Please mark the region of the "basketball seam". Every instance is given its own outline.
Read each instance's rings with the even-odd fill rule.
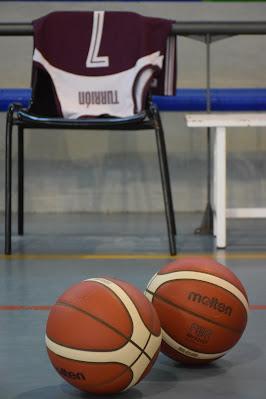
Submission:
[[[91,361],[75,359],[70,358],[57,353],[53,352],[53,350],[48,347],[47,346],[47,350],[51,352],[54,355],[63,359],[73,362],[75,362],[80,363],[85,364],[83,363],[91,365],[95,364],[95,362]],[[125,364],[117,361],[110,361],[108,362],[104,362],[105,365],[112,364],[116,364],[121,365],[121,364],[126,367],[130,367]],[[56,342],[52,340],[47,336],[49,339],[51,341],[56,343]]]
[[[127,342],[123,345],[115,349],[115,350],[123,348],[128,342],[129,342],[135,346],[138,350],[143,351],[141,347],[135,342],[111,325],[107,323],[107,322],[96,316],[88,312],[73,305],[66,302],[60,301],[55,304],[55,305],[59,305],[71,308],[88,316],[97,321],[101,323],[119,335],[127,340]],[[113,352],[114,350],[105,350],[107,349],[102,350],[88,349],[79,348],[63,345],[64,347],[72,349],[77,349],[86,352],[86,351],[97,352]],[[150,356],[145,352],[144,353],[148,358],[150,361]],[[58,344],[58,345],[62,345],[63,344],[57,342],[53,340],[52,341],[54,342]],[[50,339],[48,335],[47,335],[49,339]],[[147,345],[146,343],[145,348]]]
[[[132,336],[133,327],[134,327],[132,319],[130,314],[127,308],[119,296],[110,288],[106,285],[103,284],[98,281],[95,281],[94,279],[93,283],[102,287],[114,296],[117,301],[121,304],[123,309],[124,309],[128,316],[129,321],[130,319],[131,329],[131,334]],[[128,297],[128,293],[122,288],[118,285],[120,289],[122,289]],[[110,279],[106,279],[114,284],[117,284]],[[85,280],[82,282],[90,281],[90,279],[89,280]],[[103,321],[100,319],[99,319],[99,320]]]
[[[148,360],[153,360],[153,357],[151,357],[145,352],[145,348],[146,348],[149,342],[152,335],[151,332],[150,334],[145,345],[143,349],[140,353],[138,357],[132,362],[130,366],[124,365],[127,367],[132,367],[140,357],[143,353],[144,354],[150,359]],[[83,360],[71,359],[67,357],[57,354],[59,353],[54,353],[48,346],[48,350],[50,351],[57,356],[61,357],[61,358],[78,362],[89,364],[93,364],[93,362],[91,362]],[[119,362],[116,361],[112,362],[105,362],[105,364],[114,364],[112,363],[118,364],[122,364]],[[75,349],[77,348],[72,348],[68,346],[64,345],[63,346],[71,349]],[[48,339],[56,343],[55,341],[50,339],[47,334]],[[113,350],[114,353],[117,350]],[[93,350],[91,350],[89,351],[93,352]],[[101,352],[99,351],[98,351],[96,352]],[[111,351],[110,351],[108,352],[113,352]],[[81,350],[83,350],[82,348]],[[84,351],[86,351],[85,349]],[[106,352],[105,350],[104,352]]]
[[[242,333],[242,331],[240,330],[229,327],[217,322],[207,318],[207,317],[200,315],[196,313],[191,310],[185,308],[170,301],[156,293],[154,293],[148,290],[145,290],[149,293],[154,297],[161,300],[169,305],[173,306],[173,307],[178,309],[182,311],[197,317],[201,319],[223,328],[227,330],[231,331],[235,333]]]
[[[146,324],[140,312],[133,299],[127,291],[125,291],[123,287],[122,287],[111,279],[112,278],[108,278],[106,279],[112,282],[112,283],[117,285],[120,289],[124,291],[126,295],[127,295],[134,305],[137,311],[140,318],[147,330],[150,330],[150,326]],[[112,293],[119,301],[125,309],[130,319],[132,324],[132,329],[133,327],[133,325],[130,314],[128,311],[128,310],[123,302],[119,296],[110,288],[106,285],[103,286]],[[103,285],[99,282],[94,280],[93,282],[95,282],[101,286]],[[157,337],[161,334],[156,335],[153,331],[152,334]],[[123,280],[115,279],[116,281],[121,282]],[[91,281],[89,280],[83,280],[86,281]]]
[[[139,356],[138,355],[134,361],[133,361],[129,367],[132,367],[140,358],[143,354],[147,356],[150,361],[153,359],[148,355],[146,354],[145,349],[146,348],[151,336],[151,332],[150,334],[143,349],[140,353]]]
[[[217,278],[222,279],[228,283],[233,285],[242,293],[248,303],[248,298],[244,288],[240,280],[236,277],[237,281],[239,284],[239,286],[237,286],[229,280],[229,279],[214,272],[206,271],[202,271],[199,273],[209,274],[207,275],[213,276]],[[176,270],[174,271],[173,271],[165,273],[158,273],[158,275],[162,275],[161,276],[173,273],[174,272],[180,272],[185,270]],[[200,272],[197,270],[187,270],[185,271],[192,272],[196,272],[194,273]],[[181,282],[181,279],[180,280]]]

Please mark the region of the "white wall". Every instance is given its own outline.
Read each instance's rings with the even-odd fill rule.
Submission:
[[[26,154],[26,210],[42,212],[51,211],[159,211],[163,208],[153,134],[143,133],[135,133],[75,132],[47,132],[41,133],[29,131],[25,136]],[[0,1],[0,22],[28,22],[53,10],[100,10],[132,10],[146,15],[172,18],[178,21],[192,20],[197,21],[229,20],[234,21],[260,20],[266,17],[266,3],[182,3],[164,2],[160,3],[66,2],[18,2],[13,3]],[[197,131],[186,128],[183,113],[163,113],[163,120],[165,128],[173,186],[174,201],[176,210],[187,211],[204,209],[206,198],[206,130]],[[228,198],[230,205],[254,206],[262,204],[266,193],[264,181],[266,165],[265,160],[266,136],[261,129],[233,129],[228,136],[229,164],[229,175]],[[212,66],[212,87],[266,87],[266,41],[264,36],[236,36],[212,44],[211,52]],[[0,37],[0,87],[29,87],[32,44],[32,37]],[[181,37],[178,41],[178,87],[204,87],[206,83],[205,56],[205,46],[203,42]],[[0,118],[0,148],[1,166],[0,179],[1,185],[0,210],[3,209],[4,161],[4,114]]]

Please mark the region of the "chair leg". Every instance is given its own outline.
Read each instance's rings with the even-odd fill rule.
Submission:
[[[24,233],[24,130],[22,126],[18,126],[18,235],[23,235]]]
[[[11,246],[11,237],[12,231],[11,233],[12,223],[12,137],[13,119],[13,115],[14,109],[11,105],[7,114],[6,127],[6,149],[5,172],[5,254],[11,254],[12,249]]]
[[[156,138],[158,154],[160,169],[162,185],[166,217],[168,233],[169,240],[170,254],[172,255],[176,255],[176,244],[175,237],[176,233],[175,216],[174,212],[169,172],[164,133],[159,113],[157,109],[153,108],[152,112],[154,118]]]
[[[170,207],[170,211],[172,227],[173,230],[175,235],[177,234],[175,219],[174,209],[172,195],[169,170],[167,154],[165,141],[165,137],[163,128],[159,112],[160,111],[156,110],[155,113],[157,119],[159,131],[161,146],[161,151],[163,160],[163,164],[165,171],[165,176],[166,180],[165,181],[168,198]]]

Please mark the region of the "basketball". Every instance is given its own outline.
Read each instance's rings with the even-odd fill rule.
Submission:
[[[78,283],[64,292],[50,310],[46,328],[46,346],[51,363],[59,374],[68,382],[80,390],[92,393],[103,394],[116,393],[127,389],[135,385],[148,373],[156,359],[160,350],[161,338],[161,330],[159,318],[153,306],[148,300],[143,293],[129,283],[111,278],[92,278]]]
[[[177,260],[167,265],[154,275],[148,284],[145,293],[156,309],[160,319],[163,337],[161,349],[163,353],[173,359],[186,364],[201,364],[210,362],[223,356],[238,342],[246,326],[249,305],[245,289],[240,281],[233,272],[216,261],[206,257],[191,257]]]

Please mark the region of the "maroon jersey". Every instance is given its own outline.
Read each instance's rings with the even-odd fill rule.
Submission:
[[[69,118],[77,118],[87,116],[109,115],[123,117],[132,115],[143,110],[148,91],[151,87],[153,93],[164,95],[171,95],[175,94],[176,49],[175,36],[171,36],[172,21],[158,18],[145,17],[135,13],[127,12],[111,12],[98,11],[94,12],[53,12],[46,16],[33,21],[34,33],[34,44],[32,86],[33,90],[31,111],[40,114],[50,116],[63,116]]]

